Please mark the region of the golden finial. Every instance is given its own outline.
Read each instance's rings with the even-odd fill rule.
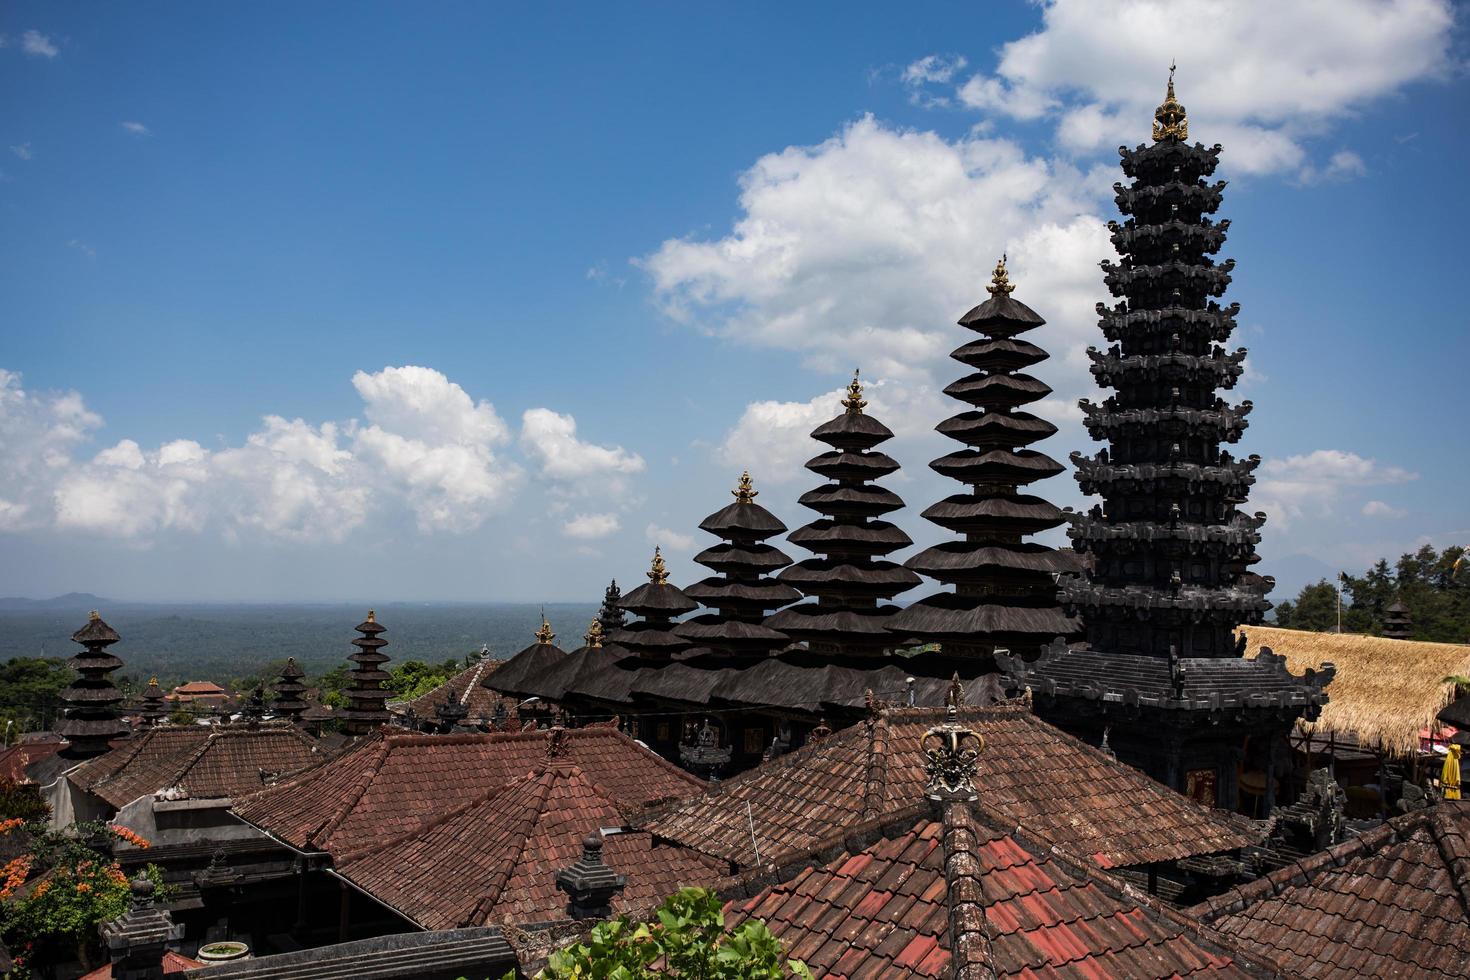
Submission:
[[[604,634],[602,626],[599,620],[593,618],[587,631],[584,635],[584,640],[588,648],[601,648]]]
[[[541,624],[534,636],[538,644],[547,645],[551,644],[556,637],[543,612]]]
[[[375,610],[369,610],[366,618],[366,622],[371,623],[375,623]]]
[[[1014,291],[1014,287],[1009,281],[1006,263],[1007,259],[1004,253],[998,262],[993,272],[992,284],[987,287],[987,291],[995,298],[1007,298]]]
[[[1185,140],[1189,138],[1187,117],[1185,107],[1176,100],[1173,77],[1177,66],[1171,62],[1165,100],[1156,108],[1153,129],[1153,138],[1156,143],[1170,138]]]
[[[652,585],[659,586],[667,584],[668,578],[668,573],[660,548],[656,546],[650,569],[647,575]]]
[[[743,472],[736,489],[731,491],[738,503],[745,504],[752,503],[759,492],[753,488],[753,484],[748,470]]]
[[[855,368],[853,379],[847,387],[847,396],[840,402],[849,415],[860,415],[868,403],[862,398],[863,389],[859,379],[859,370]]]
[[[158,686],[158,680],[156,676],[150,678],[149,686]]]

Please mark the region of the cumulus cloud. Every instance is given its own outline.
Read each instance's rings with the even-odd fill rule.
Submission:
[[[440,372],[412,365],[358,373],[351,379],[363,402],[363,420],[317,423],[269,415],[240,444],[212,450],[183,438],[150,449],[126,437],[84,458],[79,453],[103,423],[77,393],[27,393],[18,375],[0,369],[0,454],[7,462],[0,476],[0,532],[55,527],[147,543],[159,533],[216,530],[229,541],[258,537],[287,540],[341,541],[375,514],[400,508],[423,533],[471,531],[510,503],[525,475],[521,464],[505,454],[511,431],[490,402],[476,399]],[[535,416],[554,418],[567,443],[593,462],[568,462],[565,452],[543,471],[555,491],[566,478],[609,470],[625,474],[642,470],[642,460],[623,451],[578,443],[572,416],[534,409]],[[568,536],[602,538],[619,528],[614,514],[577,514],[565,523]]]
[[[642,457],[619,446],[601,446],[578,439],[576,435],[576,422],[573,416],[544,408],[534,408],[523,413],[520,440],[521,450],[536,464],[542,477],[569,482],[596,480],[599,487],[619,489],[624,485],[617,478],[641,472],[646,468]]]
[[[1278,531],[1288,528],[1302,516],[1325,516],[1331,514],[1341,497],[1353,488],[1398,484],[1416,480],[1417,474],[1401,467],[1383,464],[1351,452],[1333,449],[1323,449],[1304,454],[1264,461],[1258,470],[1257,492],[1253,498],[1256,506],[1267,512]],[[1362,512],[1368,513],[1366,504]]]
[[[1376,500],[1371,500],[1363,505],[1361,512],[1363,516],[1372,517],[1380,517],[1394,519],[1404,517],[1407,512],[1402,509],[1394,507],[1382,501]]]
[[[135,136],[146,136],[151,134],[151,130],[147,126],[140,122],[134,121],[123,121],[118,125],[127,132]]]
[[[965,78],[922,80],[916,84],[952,92],[965,106],[1022,120],[1051,119],[1061,145],[1074,152],[1090,152],[1136,141],[1161,97],[1166,68],[1177,56],[1179,96],[1188,108],[1194,137],[1227,146],[1227,166],[1245,173],[1292,172],[1306,164],[1306,140],[1323,133],[1334,122],[1419,80],[1447,77],[1453,67],[1449,44],[1455,15],[1449,0],[1307,0],[1286,5],[1269,0],[1170,0],[1044,0],[1040,30],[1002,45],[995,69]]]
[[[21,46],[23,51],[29,55],[51,59],[57,57],[60,50],[52,38],[36,30],[26,30],[21,37]]]
[[[711,241],[672,238],[639,263],[650,273],[661,309],[675,320],[749,344],[801,352],[809,366],[834,373],[857,363],[876,377],[932,381],[933,371],[960,339],[953,321],[985,296],[988,271],[1002,252],[1009,252],[1018,296],[1055,322],[1037,342],[1059,351],[1071,348],[1057,333],[1079,337],[1095,330],[1090,308],[1105,295],[1095,262],[1110,249],[1083,174],[1066,165],[1028,156],[1009,140],[968,137],[951,142],[931,132],[897,130],[864,116],[821,145],[791,148],[762,157],[741,177],[740,217],[728,235]]]
[[[607,537],[619,530],[621,525],[617,515],[612,513],[578,513],[563,524],[563,533],[569,538],[591,540]]]
[[[1302,183],[1339,182],[1367,175],[1367,166],[1357,153],[1347,150],[1342,150],[1332,155],[1323,169],[1309,165],[1303,168],[1299,176]]]
[[[31,160],[33,155],[30,141],[16,145],[11,145],[9,148],[14,155],[23,160]]]
[[[661,548],[667,552],[688,552],[694,550],[696,543],[696,539],[694,535],[673,530],[650,522],[645,529],[645,538],[651,544]]]

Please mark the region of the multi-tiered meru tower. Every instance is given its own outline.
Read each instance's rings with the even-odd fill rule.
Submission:
[[[872,482],[901,469],[895,459],[874,448],[894,437],[890,429],[867,412],[862,386],[856,374],[841,402],[844,411],[811,432],[813,438],[833,447],[806,462],[806,468],[830,481],[802,495],[799,502],[823,516],[789,534],[788,541],[817,554],[781,571],[779,581],[816,600],[791,606],[770,616],[764,624],[808,645],[809,649],[832,660],[866,665],[894,644],[895,638],[885,625],[900,609],[887,600],[921,583],[918,574],[882,557],[913,544],[908,535],[882,516],[904,506],[898,495]]]
[[[933,470],[969,486],[968,492],[950,496],[925,510],[923,516],[964,539],[941,543],[911,558],[905,566],[955,588],[919,600],[891,618],[889,626],[897,635],[939,645],[939,652],[918,658],[915,669],[957,670],[967,678],[995,670],[995,651],[1026,660],[1034,659],[1045,645],[1074,637],[1080,624],[1058,606],[1056,576],[1076,569],[1074,558],[1025,537],[1063,524],[1062,512],[1048,501],[1020,489],[1064,471],[1049,455],[1028,447],[1056,433],[1056,426],[1021,408],[1050,395],[1052,388],[1022,370],[1047,359],[1046,351],[1017,337],[1045,323],[1033,309],[1014,299],[1003,257],[987,289],[991,298],[970,311],[958,323],[982,335],[950,355],[973,371],[944,390],[973,408],[940,423],[936,430],[966,447],[931,462]]]
[[[1239,304],[1219,305],[1235,262],[1216,262],[1229,222],[1213,220],[1226,182],[1210,182],[1222,148],[1189,143],[1185,109],[1174,96],[1172,69],[1165,102],[1156,111],[1152,145],[1119,149],[1130,185],[1115,184],[1117,205],[1127,220],[1109,225],[1120,262],[1103,261],[1106,283],[1119,304],[1098,307],[1103,334],[1114,344],[1105,352],[1089,351],[1098,383],[1115,391],[1102,405],[1081,402],[1090,435],[1108,445],[1091,458],[1072,454],[1083,492],[1103,497],[1101,504],[1070,518],[1073,547],[1092,562],[1088,573],[1062,579],[1062,600],[1085,621],[1087,648],[1031,666],[1010,663],[1015,682],[1032,687],[1041,715],[1097,743],[1107,730],[1117,754],[1170,785],[1208,802],[1236,806],[1238,772],[1254,773],[1269,803],[1277,777],[1274,747],[1303,713],[1314,716],[1325,699],[1322,688],[1331,673],[1295,677],[1271,654],[1247,662],[1236,627],[1261,622],[1271,581],[1250,574],[1265,517],[1241,512],[1259,457],[1239,459],[1222,446],[1238,442],[1252,404],[1229,405],[1216,394],[1240,378],[1245,351],[1225,352]]]

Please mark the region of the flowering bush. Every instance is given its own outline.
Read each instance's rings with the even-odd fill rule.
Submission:
[[[120,840],[137,847],[148,847],[148,842],[127,828],[98,824],[79,824],[60,832],[38,823],[24,824],[10,820],[0,824],[0,834],[23,834],[29,837],[28,851],[0,867],[0,932],[18,964],[14,976],[25,976],[31,967],[72,953],[88,964],[97,945],[97,925],[122,915],[129,903],[129,881],[116,860],[94,848],[97,841]],[[157,897],[166,898],[160,871],[150,864],[144,872],[154,883]]]

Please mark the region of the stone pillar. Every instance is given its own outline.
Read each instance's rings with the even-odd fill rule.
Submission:
[[[115,980],[160,980],[164,975],[163,958],[169,944],[181,938],[183,926],[175,926],[167,912],[154,906],[154,883],[141,874],[131,882],[130,908],[120,917],[100,927],[100,934],[109,951],[112,967],[112,975]]]
[[[600,832],[594,832],[584,839],[582,855],[579,860],[556,874],[556,887],[569,895],[567,911],[571,919],[608,918],[611,914],[611,900],[623,891],[627,880],[625,876],[615,872],[604,863],[602,857],[603,841]]]

